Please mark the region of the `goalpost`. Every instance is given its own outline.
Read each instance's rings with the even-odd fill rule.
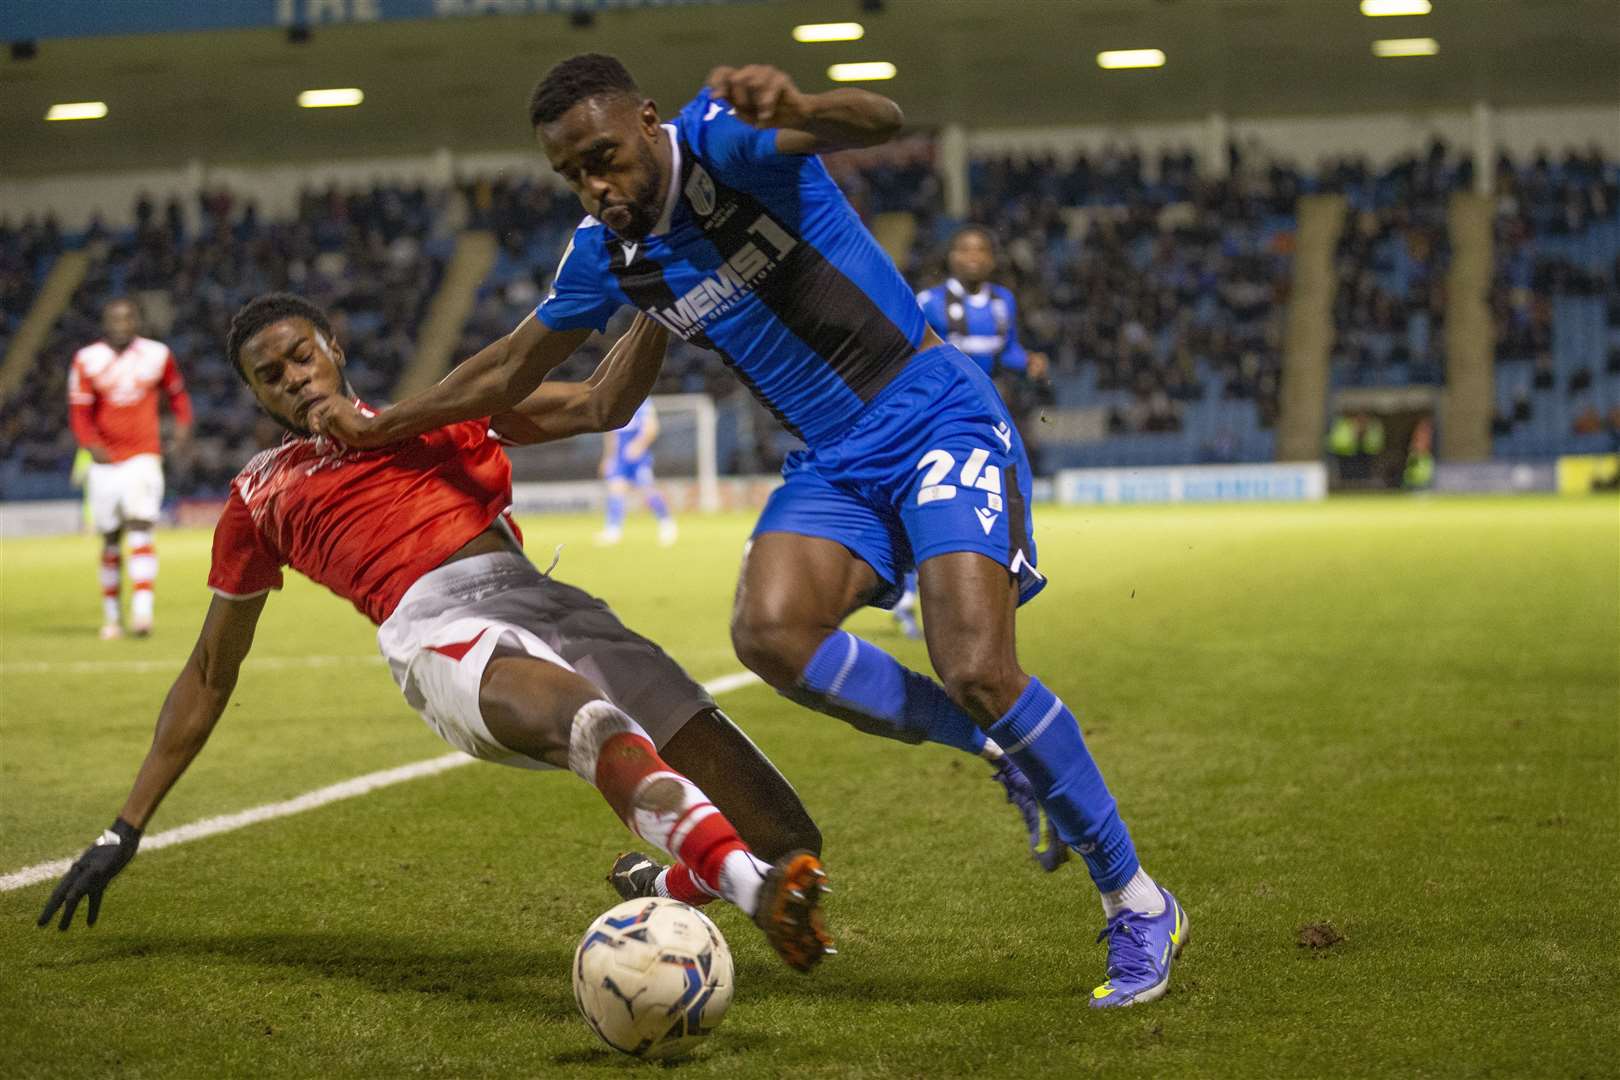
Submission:
[[[714,400],[704,393],[654,395],[649,399],[658,414],[660,433],[652,448],[656,479],[679,509],[713,512],[721,508],[718,474],[718,411]],[[601,496],[600,462],[604,443],[601,436],[583,436],[537,446],[508,448],[516,484],[521,485],[531,505],[555,504],[554,509],[585,509],[599,507]]]
[[[655,469],[659,477],[680,475],[693,477],[696,487],[696,508],[706,513],[720,510],[717,442],[718,416],[714,400],[709,395],[691,393],[687,394],[653,395],[650,399],[659,417],[660,433],[654,445]]]

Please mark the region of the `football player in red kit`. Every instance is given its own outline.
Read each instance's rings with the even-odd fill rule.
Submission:
[[[165,399],[174,418],[175,443],[186,442],[193,414],[177,362],[166,344],[139,336],[139,312],[133,300],[118,297],[103,307],[103,337],[74,354],[68,385],[70,426],[79,445],[92,456],[86,480],[86,502],[94,529],[104,537],[99,570],[103,601],[102,640],[124,636],[120,605],[123,539],[127,534],[132,588],[129,631],[141,637],[152,632],[157,558],[152,529],[159,515],[164,491],[158,397]]]
[[[671,867],[622,858],[616,872],[641,872],[634,889],[699,904],[718,895],[750,914],[788,965],[807,971],[829,950],[819,905],[823,889],[819,833],[787,781],[715,706],[711,697],[656,645],[625,628],[603,602],[542,573],[526,559],[510,516],[511,470],[501,444],[534,443],[621,427],[647,395],[661,365],[667,334],[642,315],[584,383],[546,383],[510,413],[444,427],[384,449],[352,451],[307,430],[311,407],[333,396],[354,400],[343,373],[344,356],[321,309],[293,295],[272,294],[250,301],[233,320],[227,353],[265,411],[290,431],[283,443],[256,456],[237,477],[215,532],[209,585],[215,594],[196,646],[161,708],[154,741],[118,818],[67,872],[40,917],[43,927],[62,906],[65,930],[80,899],[88,897],[87,923],[94,923],[105,886],[133,856],[151,815],[207,739],[227,703],[269,591],[279,588],[287,565],[351,602],[377,625],[379,646],[407,700],[445,741],[474,757],[528,768],[567,767],[598,789],[631,831],[675,857]],[[492,348],[515,348],[517,333]]]

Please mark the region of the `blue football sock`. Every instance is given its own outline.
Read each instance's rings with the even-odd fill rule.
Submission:
[[[611,531],[621,530],[625,517],[625,499],[622,495],[610,493],[606,500],[606,528]]]
[[[842,630],[836,630],[822,643],[803,673],[798,690],[788,695],[804,704],[845,721],[866,732],[911,743],[931,741],[978,755],[985,748],[986,736],[963,710],[954,704],[939,685],[927,677],[906,668],[882,650]]]
[[[670,520],[670,513],[666,502],[662,495],[655,489],[649,489],[645,497],[646,504],[659,522]]]
[[[1131,838],[1100,772],[1085,745],[1077,721],[1067,706],[1033,677],[1012,708],[988,732],[1028,778],[1062,840],[1080,853],[1100,891],[1111,892],[1125,887],[1140,866]]]

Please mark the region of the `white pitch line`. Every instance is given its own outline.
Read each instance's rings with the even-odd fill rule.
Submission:
[[[18,661],[0,664],[0,675],[131,673],[170,672],[177,673],[186,662],[184,657],[158,660]],[[300,657],[250,657],[242,664],[245,669],[275,670],[343,666],[355,664],[380,664],[384,662],[380,655],[352,656],[311,655]]]
[[[712,695],[721,695],[748,686],[758,684],[762,682],[759,676],[750,671],[742,671],[716,678],[704,684],[704,689]]]
[[[204,819],[142,838],[140,850],[153,850],[197,840],[310,810],[338,801],[356,797],[388,786],[431,775],[472,763],[477,759],[459,752],[449,754],[359,776],[305,793],[285,801],[258,806],[234,813]],[[69,869],[76,856],[34,865],[0,876],[0,892],[7,892],[57,878]],[[709,694],[719,695],[760,682],[759,677],[750,672],[738,672],[712,680],[704,685]]]

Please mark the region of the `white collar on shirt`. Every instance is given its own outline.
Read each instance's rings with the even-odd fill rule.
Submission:
[[[661,235],[667,232],[670,227],[675,207],[679,198],[682,163],[681,152],[674,124],[662,124],[670,142],[671,154],[671,168],[669,186],[660,219],[649,235]]]
[[[992,298],[991,288],[989,282],[983,283],[978,291],[970,295],[966,291],[964,286],[953,277],[947,280],[947,288],[953,295],[966,301],[976,307],[986,306]]]

